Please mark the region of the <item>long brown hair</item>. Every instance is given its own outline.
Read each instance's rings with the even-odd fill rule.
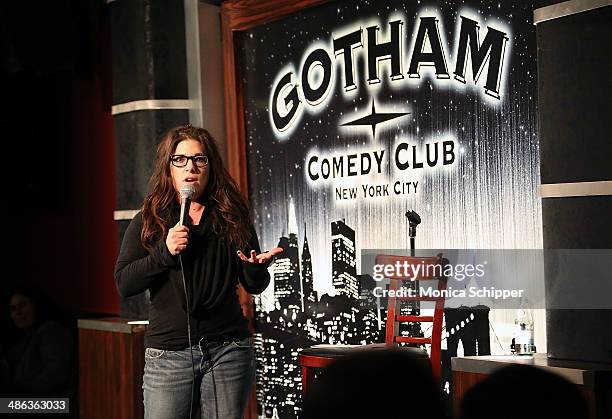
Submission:
[[[187,125],[170,129],[162,138],[157,148],[157,154],[154,170],[149,182],[149,192],[144,200],[142,208],[143,228],[141,234],[141,241],[146,250],[151,250],[155,244],[165,237],[169,228],[170,217],[173,205],[178,199],[178,194],[173,185],[170,168],[170,157],[180,142],[186,140],[194,140],[201,143],[208,157],[209,173],[209,180],[203,194],[207,204],[213,206],[213,211],[209,211],[214,232],[226,239],[229,243],[237,248],[243,249],[250,236],[249,208],[246,201],[239,191],[237,185],[224,167],[216,144],[210,133],[205,129]]]

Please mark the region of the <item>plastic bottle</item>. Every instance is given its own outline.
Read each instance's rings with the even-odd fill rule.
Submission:
[[[514,353],[517,355],[532,355],[536,352],[536,348],[534,344],[534,323],[531,311],[526,301],[523,301],[516,313],[515,321],[514,346]]]

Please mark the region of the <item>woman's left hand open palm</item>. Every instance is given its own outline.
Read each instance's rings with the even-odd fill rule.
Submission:
[[[250,257],[248,258],[239,250],[236,252],[242,261],[247,261],[253,263],[266,263],[275,256],[283,251],[283,248],[277,247],[269,251],[258,254],[253,250],[250,253]]]

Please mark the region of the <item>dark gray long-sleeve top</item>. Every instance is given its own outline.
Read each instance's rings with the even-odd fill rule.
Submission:
[[[242,313],[236,290],[239,281],[248,292],[254,294],[263,292],[271,280],[267,269],[269,264],[256,264],[240,260],[236,253],[237,249],[233,247],[223,238],[214,233],[210,219],[211,206],[206,206],[199,225],[190,225],[189,243],[187,249],[181,253],[190,304],[190,316],[192,344],[196,344],[201,337],[211,341],[241,340],[249,335],[247,322]],[[150,290],[149,326],[145,338],[146,347],[168,350],[180,350],[188,347],[186,316],[186,302],[178,256],[172,256],[165,243],[165,236],[149,253],[141,244],[141,233],[143,224],[142,215],[138,213],[127,228],[115,268],[115,278],[118,291],[122,297],[129,297]],[[253,249],[259,254],[260,248],[255,230],[251,228],[251,238],[247,247],[241,251],[248,256]],[[174,207],[170,225],[175,225],[179,216],[179,206]]]

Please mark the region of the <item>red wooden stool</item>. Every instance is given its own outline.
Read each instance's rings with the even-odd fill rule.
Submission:
[[[302,395],[305,395],[314,378],[314,373],[316,369],[324,368],[340,357],[359,351],[368,351],[397,346],[401,343],[430,344],[431,346],[429,358],[434,379],[439,383],[441,371],[441,344],[443,313],[445,299],[442,292],[440,297],[433,297],[421,296],[417,289],[415,297],[396,297],[394,293],[388,299],[385,344],[355,345],[315,345],[302,351],[299,358],[302,371]],[[446,289],[446,278],[444,274],[444,266],[449,262],[440,255],[432,257],[418,257],[387,255],[377,255],[375,263],[379,265],[405,266],[405,264],[415,267],[420,266],[415,276],[397,275],[389,276],[389,290],[400,290],[402,282],[417,281],[437,281],[437,290],[442,291]],[[399,308],[400,301],[429,301],[435,303],[433,316],[409,316],[401,315]],[[432,337],[412,337],[399,335],[400,325],[403,322],[432,323]],[[399,346],[400,349],[407,351],[416,358],[428,358],[426,349]]]

